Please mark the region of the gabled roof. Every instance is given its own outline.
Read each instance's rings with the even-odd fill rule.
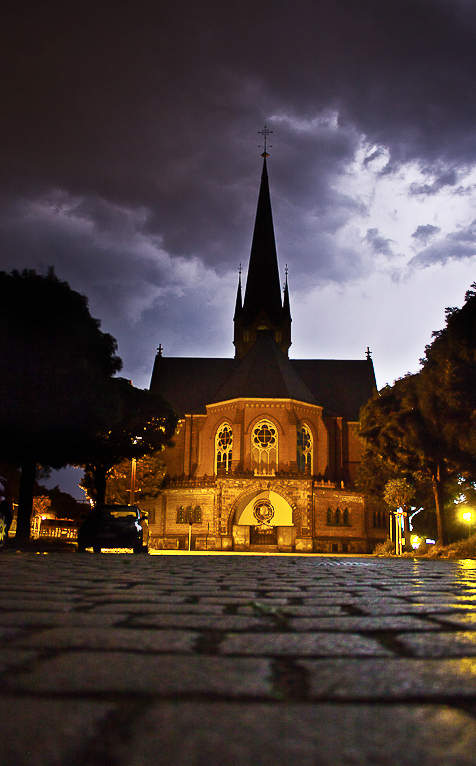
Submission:
[[[234,359],[228,358],[200,358],[164,357],[157,355],[155,362],[150,386],[150,390],[159,393],[172,404],[175,410],[181,415],[201,412],[206,413],[206,404],[210,403],[217,389],[221,387],[231,373],[238,362]]]
[[[186,358],[157,356],[152,377],[150,388],[170,401],[180,415],[206,413],[206,405],[239,398],[288,398],[324,407],[324,415],[336,415],[350,421],[358,421],[360,408],[366,404],[376,388],[372,360],[291,360],[280,350],[270,333],[263,333],[242,360],[227,358]]]
[[[245,356],[240,360],[228,379],[217,391],[209,403],[225,401],[240,398],[287,398],[317,405],[316,399],[294,368],[288,357],[284,354],[276,343],[271,332],[264,331],[259,333],[257,340]]]
[[[350,421],[358,421],[360,410],[368,401],[376,389],[376,382],[372,359],[358,360],[324,360],[291,360],[291,364],[316,397],[317,402],[325,408],[324,414],[332,414],[340,416]]]

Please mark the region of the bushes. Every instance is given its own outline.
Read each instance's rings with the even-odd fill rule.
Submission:
[[[389,557],[395,555],[395,542],[387,538],[385,541],[377,544],[373,551],[374,555],[382,557]]]

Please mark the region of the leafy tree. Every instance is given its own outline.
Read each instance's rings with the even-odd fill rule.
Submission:
[[[18,465],[22,468],[19,498],[17,538],[25,539],[29,537],[36,463],[55,468],[84,461],[88,445],[100,427],[105,428],[115,415],[117,404],[111,385],[111,376],[121,368],[121,361],[116,355],[116,341],[108,334],[100,332],[100,322],[90,316],[86,298],[71,289],[67,283],[59,281],[51,268],[46,277],[31,271],[0,273],[0,357],[3,361],[0,379],[0,460]]]
[[[446,456],[458,466],[459,473],[473,481],[476,476],[476,294],[474,283],[471,290],[466,293],[465,303],[461,309],[446,309],[446,326],[440,331],[433,333],[434,340],[426,347],[420,375],[419,392],[419,401],[422,414],[428,424],[433,438],[445,445]]]
[[[166,471],[165,465],[160,456],[160,450],[137,460],[136,471],[136,481],[135,498],[138,503],[142,499],[156,498],[159,494]],[[105,499],[107,503],[129,504],[130,500],[131,488],[131,460],[123,460],[109,470],[106,477],[107,481]],[[96,500],[96,494],[93,475],[87,472],[82,480],[81,485],[91,499]]]
[[[111,427],[98,433],[85,465],[86,470],[93,478],[94,490],[97,502],[105,502],[107,477],[112,468],[125,460],[130,462],[134,458],[138,459],[156,452],[170,441],[175,432],[177,417],[171,406],[160,396],[147,390],[135,388],[129,381],[120,378],[114,380],[117,395],[120,401],[120,413]]]
[[[431,481],[433,492],[438,525],[438,536],[443,545],[448,543],[445,521],[443,497],[443,485],[448,473],[456,469],[448,463],[444,440],[437,438],[428,421],[423,417],[419,404],[419,374],[407,376],[396,381],[392,387],[388,386],[374,396],[362,410],[359,433],[364,439],[372,444],[382,460],[388,463],[391,469],[408,480]]]
[[[405,478],[395,478],[389,480],[385,486],[384,495],[385,502],[393,509],[403,508],[407,510],[411,501],[414,496],[414,489]]]

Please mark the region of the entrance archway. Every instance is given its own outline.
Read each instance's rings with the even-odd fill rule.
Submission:
[[[281,495],[271,490],[265,490],[259,489],[243,497],[239,502],[234,515],[233,535],[235,549],[242,549],[249,546],[267,546],[280,547],[280,541],[287,549],[290,544],[292,536],[291,532],[293,527],[293,509],[289,502]]]

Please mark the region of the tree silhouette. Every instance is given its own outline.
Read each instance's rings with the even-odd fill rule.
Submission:
[[[36,464],[59,468],[66,465],[84,462],[88,449],[99,428],[105,428],[116,416],[118,404],[110,379],[123,365],[116,353],[117,344],[112,336],[100,331],[100,322],[90,316],[87,299],[59,280],[51,268],[45,277],[33,271],[0,272],[0,356],[2,367],[0,378],[0,459],[22,466],[16,538],[25,539],[29,537]]]

